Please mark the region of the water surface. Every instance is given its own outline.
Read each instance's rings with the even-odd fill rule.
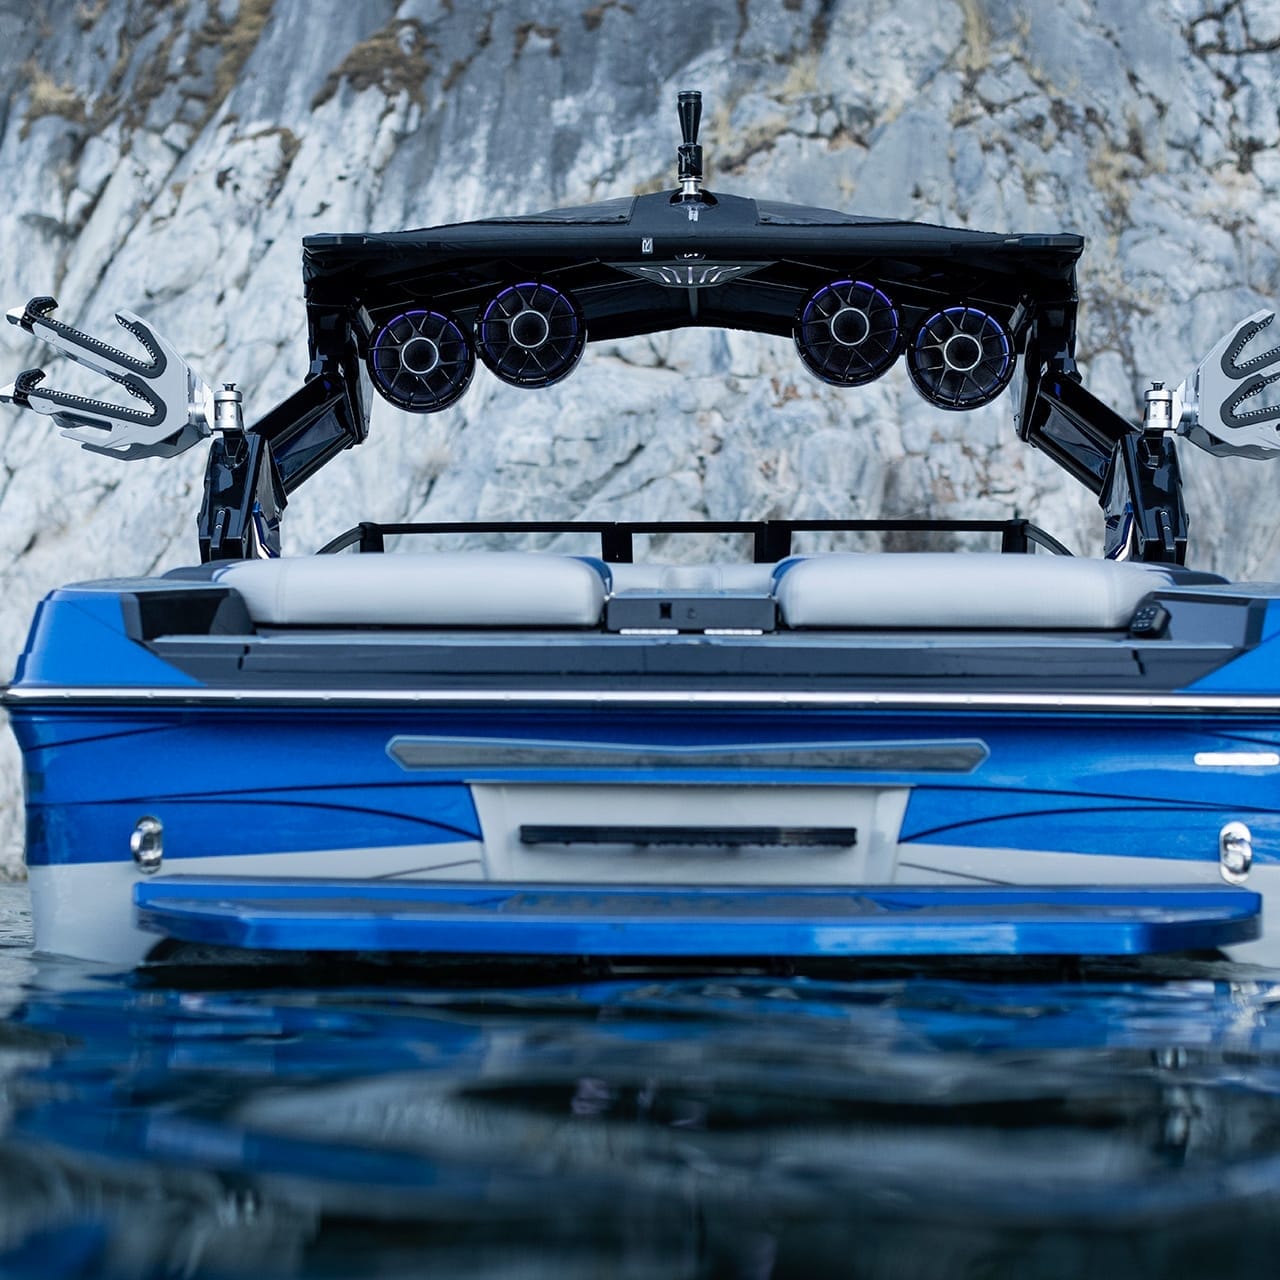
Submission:
[[[831,967],[807,973],[397,967],[350,963],[298,970],[177,964],[137,975],[32,956],[25,889],[0,885],[0,1276],[392,1277],[1019,1276],[1153,1275],[1256,1276],[1269,1272],[1280,1240],[1280,976],[1209,961],[1019,969]]]

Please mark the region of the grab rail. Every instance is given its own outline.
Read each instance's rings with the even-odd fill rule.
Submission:
[[[704,533],[741,533],[753,535],[755,563],[772,563],[791,555],[792,535],[797,532],[984,532],[1001,534],[1001,553],[1030,553],[1036,545],[1054,554],[1071,556],[1070,549],[1029,520],[1018,518],[1003,520],[907,519],[835,520],[773,519],[761,521],[455,521],[392,523],[362,522],[323,545],[318,554],[334,554],[355,546],[360,552],[383,552],[387,536],[426,534],[495,533],[596,533],[601,537],[601,558],[608,563],[632,563],[635,534]]]

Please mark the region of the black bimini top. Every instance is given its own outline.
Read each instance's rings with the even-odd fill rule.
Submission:
[[[702,192],[692,200],[664,191],[585,206],[401,232],[312,235],[304,240],[304,280],[314,328],[322,313],[345,312],[367,334],[408,306],[429,305],[468,324],[499,287],[537,279],[572,295],[581,310],[590,339],[610,339],[695,324],[791,335],[801,306],[822,284],[841,279],[867,280],[893,298],[907,328],[946,305],[979,306],[1009,327],[1019,348],[1034,311],[1053,308],[1066,334],[1074,333],[1074,265],[1084,245],[1078,234],[1000,234],[862,216],[818,208]]]

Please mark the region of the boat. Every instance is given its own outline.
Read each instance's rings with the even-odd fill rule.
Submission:
[[[0,391],[0,401],[48,415],[82,447],[122,462],[208,448],[197,563],[159,575],[63,585],[41,602],[4,702],[25,759],[26,854],[39,950],[132,965],[171,949],[533,956],[808,957],[1087,955],[1205,952],[1280,962],[1280,930],[1263,922],[1280,914],[1280,586],[1235,583],[1190,567],[1178,439],[1223,455],[1274,456],[1280,412],[1264,404],[1280,349],[1246,356],[1274,318],[1262,311],[1236,325],[1177,388],[1155,382],[1135,423],[1089,392],[1075,363],[1079,235],[990,233],[868,217],[714,192],[703,181],[699,94],[682,91],[676,189],[554,211],[403,232],[309,235],[302,246],[311,368],[301,388],[250,422],[238,386],[211,388],[143,318],[117,314],[145,355],[130,355],[57,319],[48,296],[8,313],[10,322],[123,389],[122,403],[55,390],[32,368]],[[280,521],[296,488],[368,436],[374,395],[417,414],[443,410],[466,392],[476,365],[532,393],[569,377],[590,343],[699,325],[742,329],[787,339],[812,375],[855,392],[903,359],[914,388],[941,412],[963,412],[1011,396],[1018,435],[1098,496],[1106,554],[1080,558],[1030,520],[357,523],[311,556],[281,556]],[[987,552],[796,552],[800,533],[929,530],[991,534]],[[740,536],[739,562],[669,563],[634,558],[640,534]],[[438,535],[482,535],[482,550],[439,550]],[[556,550],[528,550],[532,533],[557,535]]]

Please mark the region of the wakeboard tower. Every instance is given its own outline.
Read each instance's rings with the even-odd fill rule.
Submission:
[[[410,231],[307,236],[302,247],[311,367],[299,390],[248,422],[239,387],[213,388],[140,316],[116,315],[145,353],[134,357],[55,319],[55,300],[35,297],[8,320],[127,392],[123,403],[58,391],[34,368],[0,391],[0,401],[45,414],[83,448],[125,461],[209,447],[198,533],[200,565],[154,578],[66,586],[43,601],[5,701],[27,761],[27,850],[40,948],[99,958],[138,961],[161,939],[269,949],[732,956],[1181,951],[1238,944],[1258,934],[1259,890],[1280,892],[1280,698],[1270,652],[1280,627],[1280,588],[1236,586],[1186,568],[1188,526],[1176,449],[1179,434],[1216,454],[1275,455],[1280,412],[1259,397],[1280,375],[1280,349],[1242,356],[1275,315],[1261,311],[1237,325],[1174,391],[1154,383],[1134,424],[1087,391],[1075,366],[1077,234],[990,234],[713,193],[703,182],[699,94],[681,92],[677,188],[580,207]],[[1028,520],[358,524],[322,549],[373,554],[281,557],[280,522],[291,492],[369,432],[372,392],[410,413],[437,413],[465,395],[479,360],[500,380],[532,391],[569,378],[590,343],[700,324],[790,337],[803,366],[824,382],[854,389],[904,360],[913,387],[940,411],[973,410],[1015,386],[1017,433],[1097,494],[1105,524],[1105,559],[1080,560]],[[998,532],[1002,554],[792,555],[796,531],[907,528]],[[594,553],[383,553],[386,536],[455,531],[591,535]],[[634,563],[635,533],[699,531],[750,534],[751,561],[705,565]]]

